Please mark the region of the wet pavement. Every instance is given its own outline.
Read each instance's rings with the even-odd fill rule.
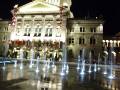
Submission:
[[[16,65],[18,66],[16,67],[15,68],[13,64],[6,65],[6,66],[3,70],[3,66],[4,65],[0,64],[0,90],[120,90],[120,84],[119,86],[120,80],[120,72],[119,68],[115,68],[113,69],[113,73],[115,76],[115,78],[113,79],[108,79],[109,71],[110,71],[108,67],[107,69],[108,73],[107,75],[103,75],[104,67],[100,67],[102,68],[98,71],[94,72],[92,66],[92,72],[90,73],[88,73],[88,66],[85,67],[85,73],[84,75],[80,75],[80,70],[77,70],[76,67],[78,65],[74,64],[72,65],[71,63],[69,66],[69,72],[65,72],[65,75],[62,76],[60,73],[61,73],[61,67],[63,67],[59,64],[56,65],[56,67],[52,67],[52,66],[48,69],[43,69],[44,65],[42,64],[39,65],[39,71],[40,72],[36,73],[36,65],[34,66],[30,69],[28,64],[24,64],[22,69],[19,68],[20,65]]]

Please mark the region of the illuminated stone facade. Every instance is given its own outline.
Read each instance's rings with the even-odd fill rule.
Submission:
[[[89,57],[89,53],[92,52],[92,57],[93,55],[94,59],[97,59],[100,52],[101,54],[102,52],[102,48],[103,32],[103,22],[102,20],[92,19],[94,20],[90,19],[69,19],[68,23],[67,24],[68,28],[67,37],[68,49],[68,53],[73,54],[73,56],[77,57],[77,55],[82,55],[82,50],[84,49],[85,54],[83,55],[86,57],[83,57],[87,60]]]
[[[68,4],[70,4],[72,3],[68,2],[69,1],[55,0],[57,1],[49,0],[45,0],[43,1],[37,0],[34,1],[25,5],[21,7],[19,7],[17,14],[17,18],[16,16],[17,21],[15,25],[15,32],[13,33],[12,34],[11,40],[27,40],[34,41],[32,40],[50,41],[50,40],[54,42],[55,41],[61,42],[59,41],[65,42],[66,38],[67,27],[66,29],[67,18],[69,18],[71,17],[70,12],[70,8]],[[67,4],[66,4],[67,2],[69,3]],[[66,6],[63,6],[64,5]],[[14,38],[15,37],[17,38]]]
[[[92,20],[88,19],[89,20],[83,19],[74,19],[72,14],[70,10],[71,2],[71,0],[35,0],[25,5],[18,7],[18,11],[17,11],[15,19],[15,23],[13,23],[15,29],[11,32],[11,35],[10,40],[13,42],[11,43],[13,46],[14,40],[18,45],[22,44],[18,41],[25,41],[23,43],[27,41],[27,44],[32,44],[36,41],[45,42],[47,41],[58,42],[60,47],[60,42],[65,43],[66,47],[68,51],[68,61],[71,61],[70,58],[75,58],[79,55],[81,54],[83,48],[85,51],[85,57],[87,61],[90,50],[93,54],[94,58],[97,58],[98,54],[101,53],[102,47],[102,43],[103,25],[103,21],[96,19]],[[31,42],[33,42],[32,43],[28,43]]]

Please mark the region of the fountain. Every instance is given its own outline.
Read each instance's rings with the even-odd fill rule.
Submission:
[[[97,67],[95,62],[94,67],[94,72],[98,71],[97,70]]]
[[[47,70],[51,69],[50,68],[50,60],[48,58],[47,62],[46,67],[47,65]]]
[[[23,49],[21,47],[20,52],[20,58],[21,62],[20,65],[20,69],[23,69]]]
[[[7,62],[3,61],[3,65],[2,69],[5,70],[6,68],[6,63]]]
[[[80,74],[83,74],[81,75],[85,74],[85,60],[82,61],[82,66]]]
[[[65,44],[63,44],[62,51],[63,49],[63,53],[62,64],[62,69],[60,74],[63,76],[64,75],[65,75],[67,68],[67,61],[66,63],[67,57],[67,53]]]
[[[77,68],[78,71],[80,68],[80,54],[78,57]]]
[[[92,57],[90,56],[92,56],[90,51],[89,56],[89,68],[88,72],[91,73],[92,72],[91,69],[91,63]]]
[[[84,48],[82,51],[82,62],[80,74],[83,75],[85,74],[85,65],[84,52]]]
[[[112,45],[111,45],[108,55],[109,55],[110,65],[110,72],[108,78],[110,79],[114,79],[115,77],[115,75],[113,75],[113,61],[115,58],[114,52],[113,54],[112,51],[113,53],[113,49]]]
[[[66,70],[66,74],[70,73],[69,72],[69,65],[67,64]]]
[[[39,71],[39,61],[40,59],[38,55],[36,65],[36,71],[34,72],[38,73]]]
[[[101,57],[100,59],[100,54],[99,52],[98,58],[98,62],[97,67],[98,65],[97,69],[100,70],[100,65]]]
[[[103,74],[105,74],[106,76],[107,72],[107,64],[108,56],[107,47],[105,45],[104,52],[105,53],[104,60],[104,70]]]
[[[14,66],[16,69],[17,65],[17,60],[15,60],[14,62]]]
[[[107,72],[107,54],[104,58],[104,70],[103,74],[105,74],[106,76]]]
[[[32,68],[34,64],[33,60],[34,58],[34,51],[35,50],[31,49],[30,54],[30,61],[29,68]]]

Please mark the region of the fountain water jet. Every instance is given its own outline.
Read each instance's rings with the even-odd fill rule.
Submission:
[[[106,63],[107,59],[107,56],[103,57],[105,58],[104,65],[104,70],[103,74],[105,74],[106,76],[107,72],[107,61]]]
[[[100,54],[99,52],[98,58],[98,62],[97,67],[98,65],[97,69],[100,70],[100,65],[101,57],[100,59]]]
[[[17,60],[15,60],[14,62],[14,66],[16,69],[17,65]]]
[[[33,60],[34,58],[34,53],[33,49],[31,49],[30,54],[31,58],[30,56],[30,61],[29,68],[32,68],[34,64]]]
[[[67,64],[66,61],[67,60],[67,56],[66,45],[64,43],[62,49],[63,50],[63,54],[62,63],[62,69],[60,74],[63,76],[65,75],[67,65],[66,67]]]
[[[78,71],[80,68],[80,54],[78,57],[77,68]]]
[[[3,65],[2,69],[5,70],[6,68],[6,63],[7,62],[3,61]]]
[[[97,70],[97,67],[95,62],[94,67],[94,72],[98,71]]]
[[[21,59],[20,68],[22,71],[23,67],[23,49],[21,47],[20,52],[20,61]]]
[[[36,64],[36,68],[35,72],[38,73],[39,71],[39,61],[40,59],[38,55]]]
[[[92,72],[91,69],[91,64],[92,56],[90,51],[89,56],[89,68],[88,72],[91,73]]]
[[[104,51],[105,54],[104,59],[104,70],[103,74],[106,75],[107,73],[107,61],[108,57],[107,46],[105,46]]]
[[[85,73],[85,65],[84,52],[84,48],[82,51],[82,63],[81,67],[82,65],[80,73],[82,75],[86,74]]]
[[[110,73],[108,77],[110,79],[114,79],[115,77],[115,75],[113,75],[113,60],[114,60],[116,56],[113,52],[112,54],[113,50],[113,49],[112,45],[111,45],[108,55],[109,55],[110,63]]]

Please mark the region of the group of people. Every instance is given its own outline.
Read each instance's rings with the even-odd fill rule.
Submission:
[[[38,50],[35,50],[31,53],[31,51],[32,50],[22,50],[22,51],[14,49],[12,50],[9,49],[7,55],[8,58],[20,58],[20,54],[22,53],[22,58],[25,59],[30,59],[31,57],[31,55],[32,53],[33,55],[32,59],[33,57],[33,59],[37,59],[37,57],[42,57],[46,57],[46,60],[51,58],[55,60],[56,61],[61,61],[62,59],[62,53],[60,52],[53,52],[55,51],[51,52],[44,52],[44,53]],[[42,53],[42,54],[41,55],[41,53]],[[47,56],[45,56],[45,55],[46,55]]]

